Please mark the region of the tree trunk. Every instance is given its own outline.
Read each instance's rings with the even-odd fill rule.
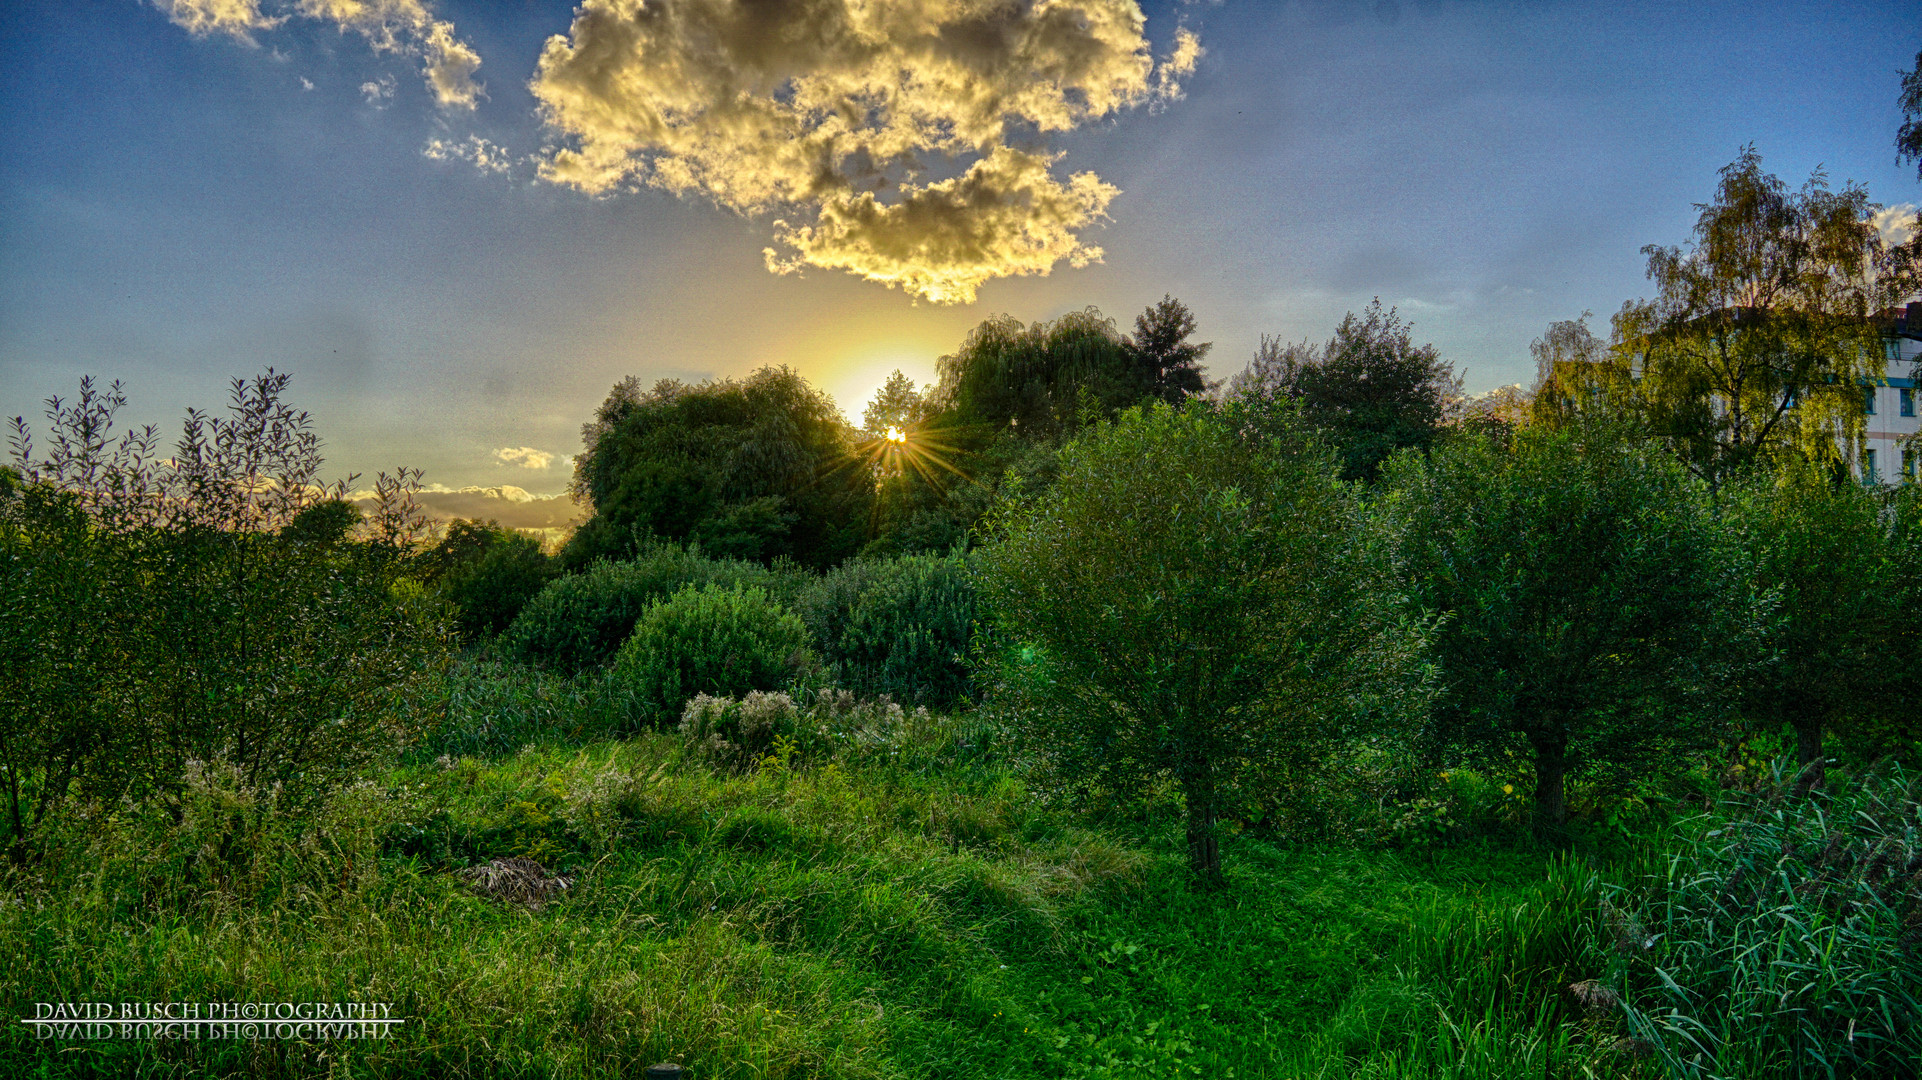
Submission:
[[[1213,777],[1202,776],[1183,778],[1183,789],[1187,807],[1187,844],[1190,868],[1203,888],[1217,888],[1223,883],[1217,831],[1217,810]]]
[[[1536,775],[1534,832],[1539,840],[1561,846],[1568,842],[1566,794],[1567,743],[1565,738],[1549,738],[1533,743],[1536,754]]]
[[[1797,718],[1793,723],[1797,738],[1797,757],[1799,768],[1794,787],[1796,793],[1805,794],[1825,784],[1825,765],[1822,758],[1823,723],[1819,717]]]

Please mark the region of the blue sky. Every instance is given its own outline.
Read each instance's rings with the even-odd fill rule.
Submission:
[[[1642,245],[1682,243],[1719,170],[1753,141],[1770,171],[1798,186],[1818,164],[1885,204],[1922,204],[1915,168],[1894,161],[1899,76],[1922,46],[1915,4],[1147,3],[1141,68],[1103,70],[1121,101],[1050,127],[1046,106],[1016,116],[996,138],[1008,155],[1061,155],[990,210],[1018,215],[1039,187],[1091,171],[1113,192],[1091,194],[1051,244],[1102,248],[1101,261],[1015,277],[1005,260],[971,272],[973,303],[945,303],[873,280],[884,240],[822,243],[799,273],[771,274],[763,254],[781,232],[859,192],[746,206],[740,183],[787,181],[746,158],[782,149],[766,140],[675,150],[703,178],[677,190],[628,171],[613,181],[567,179],[555,152],[599,145],[611,85],[576,79],[590,52],[572,4],[377,0],[354,16],[355,0],[211,0],[25,3],[0,24],[0,411],[36,418],[42,397],[70,393],[83,373],[128,384],[129,418],[173,430],[184,407],[218,405],[228,379],[272,365],[295,373],[292,399],[313,412],[338,473],[417,464],[434,483],[561,490],[582,423],[618,378],[738,376],[766,363],[791,363],[854,417],[893,368],[923,381],[975,323],[1002,311],[1032,321],[1093,304],[1122,324],[1168,292],[1195,310],[1216,377],[1240,369],[1264,333],[1323,340],[1341,316],[1379,296],[1482,390],[1532,377],[1527,345],[1552,321],[1594,311],[1598,330],[1623,301],[1646,293]],[[716,60],[806,72],[808,62],[737,41]],[[245,6],[256,26],[190,32],[192,12]],[[926,193],[985,154],[927,157]],[[1175,57],[1183,27],[1203,50],[1190,66]],[[1129,13],[1127,0],[1075,0],[1092,11]],[[597,177],[660,159],[641,148]],[[540,58],[552,35],[580,54]],[[423,74],[453,64],[437,90]],[[674,0],[691,11],[727,0]],[[605,26],[594,47],[619,50]]]

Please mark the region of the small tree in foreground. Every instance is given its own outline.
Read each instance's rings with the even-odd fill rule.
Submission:
[[[1334,458],[1295,427],[1258,446],[1243,436],[1238,409],[1222,413],[1198,403],[1179,412],[1161,403],[1100,425],[1064,448],[1059,481],[1038,497],[1005,505],[996,518],[998,537],[983,553],[983,594],[998,634],[999,692],[1045,763],[1063,777],[1124,793],[1171,778],[1185,797],[1189,866],[1210,885],[1221,880],[1216,821],[1270,799],[1278,778],[1375,720],[1419,706],[1425,683],[1410,677],[1420,652],[1421,634],[1403,615],[1382,550],[1371,544],[1353,491],[1337,479]]]
[[[1594,434],[1586,443],[1572,432],[1525,428],[1507,453],[1472,435],[1446,442],[1426,461],[1412,454],[1396,458],[1385,474],[1393,509],[1402,517],[1405,557],[1415,590],[1429,609],[1445,615],[1433,643],[1447,689],[1436,705],[1437,734],[1447,747],[1483,754],[1509,749],[1531,752],[1536,775],[1535,808],[1537,834],[1559,840],[1567,819],[1566,780],[1572,772],[1602,768],[1623,775],[1657,764],[1672,752],[1714,737],[1732,707],[1731,675],[1754,655],[1763,607],[1752,596],[1730,537],[1711,518],[1704,488],[1658,452]]]
[[[1746,709],[1752,721],[1790,728],[1796,734],[1801,791],[1822,785],[1823,734],[1884,714],[1910,712],[1901,678],[1907,665],[1897,660],[1899,586],[1882,492],[1808,467],[1791,465],[1776,476],[1760,475],[1733,493],[1731,519],[1755,560],[1758,583],[1779,597],[1778,617],[1769,636],[1775,662],[1755,670],[1746,681]]]

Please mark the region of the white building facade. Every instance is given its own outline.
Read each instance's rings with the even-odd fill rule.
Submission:
[[[1913,302],[1896,311],[1885,332],[1884,343],[1887,359],[1885,378],[1877,385],[1865,387],[1867,410],[1865,439],[1854,471],[1864,479],[1893,482],[1922,480],[1922,460],[1917,460],[1917,448],[1912,437],[1922,428],[1922,386],[1918,386],[1918,375],[1922,375],[1922,302]]]

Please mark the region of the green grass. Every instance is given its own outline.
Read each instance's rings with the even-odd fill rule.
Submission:
[[[1593,872],[1531,851],[1477,846],[1414,854],[1290,847],[1241,835],[1226,844],[1228,887],[1212,895],[1192,892],[1170,808],[1104,825],[1041,804],[982,748],[980,733],[943,721],[897,749],[860,760],[716,775],[665,735],[406,766],[299,814],[207,783],[178,827],[126,809],[73,822],[45,862],[13,874],[0,915],[0,984],[17,1017],[38,1001],[390,1000],[409,1021],[389,1043],[40,1043],[15,1024],[0,1045],[0,1075],[628,1076],[668,1058],[705,1077],[1289,1077],[1577,1075],[1604,1062],[1608,1040],[1582,1024],[1556,988],[1600,970],[1581,942],[1599,888]],[[481,898],[458,882],[456,868],[499,855],[527,855],[579,877],[565,898],[537,912]]]

